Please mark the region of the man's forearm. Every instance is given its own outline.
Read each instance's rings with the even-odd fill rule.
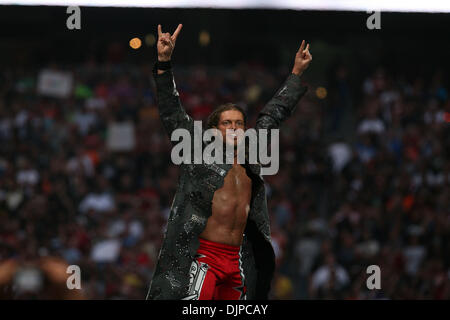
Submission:
[[[163,70],[159,70],[156,63],[153,69],[153,74],[156,86],[156,91],[157,105],[159,112],[160,118],[169,137],[171,137],[173,131],[179,128],[183,128],[191,131],[193,127],[193,119],[189,116],[187,114],[183,107],[179,98],[179,94],[176,88],[174,77],[171,69]]]
[[[291,73],[281,87],[269,102],[264,107],[259,113],[255,128],[260,129],[269,129],[280,128],[281,123],[291,116],[297,104],[307,91],[307,87],[301,83],[301,77],[293,73]]]

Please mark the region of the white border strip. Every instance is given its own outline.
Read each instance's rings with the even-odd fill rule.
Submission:
[[[450,12],[450,1],[446,0],[380,0],[276,0],[231,0],[223,1],[219,4],[213,0],[109,0],[74,0],[70,1],[58,0],[0,0],[0,5],[36,5],[59,6],[83,6],[106,7],[132,7],[195,8],[241,9],[248,8],[254,8],[306,10],[359,11],[380,11],[403,12]]]

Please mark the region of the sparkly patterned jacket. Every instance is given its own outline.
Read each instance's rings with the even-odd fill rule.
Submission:
[[[215,191],[223,185],[225,176],[232,166],[231,164],[184,164],[180,165],[180,174],[177,190],[171,208],[164,239],[148,294],[146,299],[166,299],[176,300],[188,297],[190,280],[190,268],[199,246],[198,235],[204,230],[208,218],[211,214],[212,200]],[[270,226],[264,182],[260,174],[261,166],[257,164],[245,164],[247,175],[252,179],[252,193],[250,209],[241,250],[241,258],[247,292],[246,299],[267,299],[275,266],[275,257],[271,242]],[[157,97],[160,118],[169,137],[176,128],[184,128],[193,133],[193,120],[182,108],[171,69],[158,76],[154,67],[153,74],[156,83]],[[279,128],[281,123],[292,114],[299,100],[305,93],[307,88],[301,85],[300,77],[291,73],[282,87],[262,110],[259,115],[255,129],[263,128],[268,129]]]

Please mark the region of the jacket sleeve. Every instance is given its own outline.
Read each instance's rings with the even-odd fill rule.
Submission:
[[[301,77],[291,73],[283,85],[261,111],[258,116],[255,128],[258,129],[272,129],[279,128],[282,122],[292,115],[300,99],[307,92],[307,87],[301,84]]]
[[[175,129],[182,128],[186,129],[192,133],[193,131],[193,119],[187,114],[180,101],[173,74],[171,69],[166,71],[162,74],[157,74],[155,66],[153,69],[153,76],[155,81],[156,87],[157,104],[160,118],[168,136],[171,137],[172,133]]]

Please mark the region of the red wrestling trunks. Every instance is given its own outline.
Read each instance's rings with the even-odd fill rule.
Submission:
[[[241,260],[241,247],[222,244],[199,238],[200,244],[195,259],[192,263],[190,271],[190,280],[189,295],[183,300],[244,300],[246,297],[246,288],[244,285],[244,277]]]

